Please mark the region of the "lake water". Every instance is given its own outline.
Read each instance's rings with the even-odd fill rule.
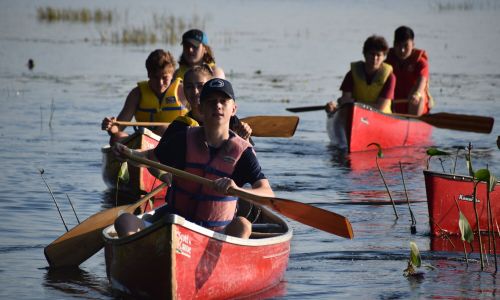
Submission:
[[[416,45],[427,50],[430,57],[431,92],[438,102],[433,112],[462,113],[498,117],[500,86],[500,1],[325,1],[286,0],[266,1],[115,1],[0,1],[0,299],[112,299],[116,297],[107,281],[102,250],[74,271],[50,272],[42,249],[65,231],[52,200],[37,170],[42,167],[70,228],[77,224],[65,195],[71,198],[81,220],[109,206],[113,193],[107,190],[101,178],[101,147],[109,138],[100,128],[102,118],[119,112],[127,94],[136,82],[146,78],[144,62],[149,52],[157,48],[169,49],[177,58],[182,50],[177,41],[173,44],[126,45],[112,42],[126,28],[152,28],[153,20],[172,15],[186,23],[200,24],[207,33],[218,63],[225,70],[235,89],[240,116],[263,115],[287,115],[286,107],[322,104],[339,96],[338,88],[350,62],[361,59],[362,42],[372,33],[383,35],[391,44],[394,29],[405,23],[416,31]],[[294,233],[289,265],[282,285],[268,297],[292,299],[371,298],[380,299],[435,298],[496,298],[500,290],[499,279],[492,265],[482,272],[476,259],[467,268],[461,253],[431,251],[425,190],[422,171],[425,167],[425,147],[386,151],[386,156],[402,161],[409,195],[417,221],[417,235],[410,235],[410,217],[406,204],[397,207],[400,217],[396,222],[391,205],[356,205],[368,201],[388,201],[383,184],[374,165],[375,152],[345,156],[328,146],[324,112],[300,113],[301,120],[295,136],[290,139],[255,138],[258,157],[278,197],[306,202],[347,216],[353,224],[356,239],[348,241],[290,220]],[[480,134],[434,129],[432,144],[446,151],[472,143],[475,168],[488,168],[500,176],[500,152],[495,142],[500,133],[496,124],[491,134]],[[112,10],[113,23],[47,22],[37,20],[37,8]],[[434,270],[422,269],[423,278],[407,279],[403,274],[409,255],[409,241],[417,242],[424,263],[435,266]],[[383,171],[396,200],[405,200],[398,163],[385,163]],[[463,174],[466,169],[462,151],[456,168]],[[439,160],[432,160],[431,169],[442,170]],[[34,70],[28,70],[26,64],[31,57],[35,63]],[[443,162],[446,170],[452,168],[452,159]]]

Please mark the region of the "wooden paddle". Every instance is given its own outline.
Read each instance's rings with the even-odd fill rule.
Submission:
[[[268,207],[276,211],[285,216],[307,225],[339,236],[352,239],[353,235],[352,226],[347,218],[338,214],[307,204],[292,200],[279,198],[260,196],[253,194],[250,192],[231,189],[227,193]],[[214,182],[208,179],[149,160],[132,154],[132,150],[124,155],[132,160],[148,166],[172,173],[173,175],[205,185],[210,187],[214,187]]]
[[[494,123],[494,118],[481,116],[469,115],[447,113],[443,113],[427,114],[421,116],[417,116],[405,114],[401,114],[393,113],[392,115],[408,118],[417,119],[424,122],[436,127],[461,131],[484,133],[491,133]]]
[[[249,124],[252,129],[252,136],[261,137],[292,137],[296,130],[299,120],[298,116],[253,116],[240,119],[240,120]],[[124,126],[167,126],[171,123],[155,122],[136,122],[116,121],[113,123]]]
[[[327,105],[319,105],[315,106],[309,106],[299,107],[287,108],[285,109],[291,112],[305,112],[312,111],[325,110],[326,106]],[[405,103],[410,101],[406,99],[396,99],[398,100],[393,100],[392,103]]]
[[[446,113],[425,114],[427,115],[417,116],[413,115],[392,113],[391,115],[396,116],[415,119],[425,122],[435,127],[455,130],[462,131],[484,133],[491,133],[494,123],[494,118],[481,116]],[[286,110],[293,112],[303,112],[319,110],[324,110],[326,106],[312,106],[288,108]]]
[[[45,247],[44,252],[46,258],[51,268],[76,267],[101,249],[104,245],[104,241],[102,237],[102,230],[106,227],[112,224],[121,212],[126,212],[133,213],[139,207],[168,185],[164,183],[154,189],[134,204],[121,206],[108,209],[95,214],[91,216],[84,221],[67,232]]]

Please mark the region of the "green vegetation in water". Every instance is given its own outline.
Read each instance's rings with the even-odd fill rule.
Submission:
[[[407,267],[402,274],[406,277],[413,277],[422,278],[424,274],[423,272],[419,272],[417,268],[424,267],[425,267],[432,270],[436,268],[431,265],[427,264],[422,264],[422,262],[420,254],[419,249],[416,243],[412,241],[410,241],[410,257],[408,261]]]
[[[112,11],[108,10],[95,9],[94,12],[87,8],[79,9],[65,9],[55,8],[49,6],[45,7],[41,7],[37,8],[37,16],[39,21],[52,22],[63,22],[84,23],[88,23],[92,22],[97,23],[111,23],[113,19],[113,15]]]
[[[400,218],[399,217],[396,209],[394,200],[393,199],[389,189],[385,180],[385,178],[379,165],[378,160],[378,159],[383,157],[383,154],[381,145],[377,143],[371,143],[366,146],[368,147],[373,146],[377,147],[378,151],[376,157],[376,165],[385,187],[388,194],[393,207],[393,209],[396,219]]]
[[[112,32],[110,35],[103,31],[100,31],[101,41],[103,43],[110,42],[114,44],[131,44],[136,45],[155,44],[160,42],[170,45],[178,45],[184,32],[191,28],[198,28],[203,30],[205,26],[205,20],[196,15],[193,16],[190,21],[184,18],[171,15],[167,16],[162,16],[155,14],[152,16],[153,23],[149,25],[137,26],[129,26],[119,31]]]
[[[439,12],[458,11],[486,10],[496,10],[500,8],[499,3],[493,0],[466,0],[462,1],[439,1],[433,5]]]

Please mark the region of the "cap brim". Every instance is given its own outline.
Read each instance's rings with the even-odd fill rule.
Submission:
[[[182,43],[182,44],[186,43],[186,42],[191,44],[195,46],[196,47],[200,47],[198,46],[202,43],[200,41],[193,39],[184,39]]]

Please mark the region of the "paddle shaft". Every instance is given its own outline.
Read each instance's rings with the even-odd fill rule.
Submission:
[[[428,114],[420,116],[411,115],[407,114],[400,114],[394,113],[391,115],[408,118],[417,119],[424,122],[436,127],[440,128],[471,132],[484,133],[491,133],[494,123],[494,118],[481,116],[471,115],[456,114],[448,113],[440,112],[442,113]]]
[[[326,106],[327,105],[318,105],[316,106],[308,106],[298,107],[286,108],[287,111],[294,112],[303,112],[314,111],[325,110]],[[406,99],[396,99],[398,100],[393,100],[392,103],[405,103],[410,101]]]
[[[106,227],[112,224],[121,212],[127,212],[132,213],[144,203],[150,199],[167,186],[167,183],[162,183],[134,204],[116,207],[99,212],[91,216],[67,232],[45,247],[44,252],[47,260],[51,268],[76,267],[97,252],[105,245],[102,237],[102,230]]]
[[[261,196],[242,190],[230,188],[227,193],[269,207],[278,212],[290,218],[315,228],[343,237],[353,239],[353,234],[352,227],[348,219],[335,213],[293,200]],[[213,188],[215,184],[214,181],[171,167],[134,155],[131,150],[123,155],[130,159],[145,165],[169,172],[176,176]]]
[[[240,121],[247,123],[252,129],[252,136],[259,137],[289,137],[293,136],[297,127],[299,120],[299,118],[295,116],[252,116],[240,119]],[[169,126],[171,123],[163,122],[141,122],[119,121],[115,121],[114,124],[125,126]]]

